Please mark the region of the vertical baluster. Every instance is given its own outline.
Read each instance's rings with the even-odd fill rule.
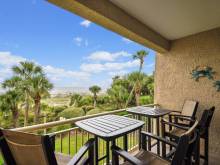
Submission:
[[[85,145],[84,144],[84,131],[81,131],[81,146]]]
[[[136,146],[135,145],[135,130],[133,133],[133,146],[132,147]],[[134,115],[131,117],[134,118]]]
[[[75,149],[76,147],[75,153],[77,153],[77,151],[78,147],[77,149],[78,143],[78,137],[77,133],[78,129],[76,129],[75,132],[76,139],[75,142]]]
[[[63,146],[62,143],[62,139],[63,141],[62,136],[62,132],[60,135],[60,152],[62,153]]]
[[[131,149],[131,133],[129,133],[128,137],[129,135],[129,152]]]
[[[68,134],[68,153],[70,156],[70,132],[72,131],[69,131]]]

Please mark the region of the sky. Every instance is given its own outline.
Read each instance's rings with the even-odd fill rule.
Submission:
[[[142,50],[147,50],[150,54],[146,57],[143,71],[148,74],[152,73],[154,69],[155,57],[155,52],[126,38],[85,19],[51,4],[44,0],[1,0],[0,5],[0,82],[12,76],[11,67],[24,60],[32,61],[42,66],[49,80],[53,83],[55,87],[82,87],[86,88],[93,85],[98,85],[105,89],[110,85],[113,76],[118,75],[123,75],[133,71],[138,70],[139,62],[132,59],[132,55],[137,51]]]

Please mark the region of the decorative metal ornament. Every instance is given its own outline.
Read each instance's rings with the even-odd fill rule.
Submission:
[[[215,81],[213,86],[216,87],[217,91],[220,92],[220,80],[216,81]]]
[[[191,74],[193,79],[195,79],[195,81],[199,81],[199,78],[203,77],[207,77],[208,79],[213,80],[213,74],[215,73],[211,67],[207,66],[203,67],[197,66],[196,68],[192,70]]]

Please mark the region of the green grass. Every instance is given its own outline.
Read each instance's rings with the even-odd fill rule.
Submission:
[[[0,165],[4,165],[2,164],[4,163],[2,155],[0,153]]]
[[[92,135],[88,136],[87,132],[83,134],[78,132],[76,137],[76,134],[72,134],[70,137],[70,148],[69,147],[69,136],[67,135],[63,135],[62,138],[62,147],[61,144],[61,140],[59,136],[56,137],[55,148],[56,152],[61,152],[65,154],[75,155],[77,152],[85,143],[88,139],[93,137]],[[105,155],[106,153],[106,144],[104,140],[99,139],[99,158]],[[128,148],[130,148],[138,144],[137,134],[132,136],[131,133],[130,136],[128,138]],[[116,140],[117,147],[118,146],[123,148],[123,138],[121,137]],[[101,161],[100,160],[100,164],[104,164],[106,162],[104,162],[105,160]],[[70,149],[70,151],[68,150]]]

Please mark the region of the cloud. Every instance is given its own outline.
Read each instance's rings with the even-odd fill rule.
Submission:
[[[19,63],[21,61],[25,61],[26,59],[20,56],[10,54],[12,53],[10,52],[0,52],[0,65],[6,67],[10,67],[14,65]]]
[[[123,51],[112,53],[105,51],[97,51],[93,53],[88,56],[87,59],[95,61],[115,61],[117,58],[122,57],[128,57],[132,55],[127,52]]]
[[[128,73],[128,71],[126,70],[120,70],[118,71],[114,71],[108,72],[109,75],[113,77],[116,76],[122,76]]]
[[[41,65],[43,68],[44,71],[47,76],[52,82],[56,84],[58,81],[67,81],[69,82],[87,80],[90,78],[90,74],[86,72],[70,70],[66,70],[62,68],[50,66],[51,65],[43,66]],[[12,72],[11,68],[13,65],[17,65],[22,61],[31,61],[31,60],[24,58],[20,56],[14,55],[10,52],[0,52],[0,81],[2,81],[12,76]],[[40,65],[36,61],[35,63],[39,65]]]
[[[103,64],[97,63],[83,63],[80,67],[81,70],[85,72],[92,73],[99,73],[105,71],[109,71],[114,72],[112,71],[122,70],[127,68],[131,68],[139,66],[139,61],[137,60],[132,60],[134,61],[120,62],[108,62]]]
[[[72,40],[74,40],[74,42],[77,46],[81,46],[82,44],[83,39],[80,37],[76,37]]]
[[[81,46],[86,46],[87,48],[88,44],[89,44],[87,39],[84,39],[80,37],[75,37],[73,40],[76,45],[80,47]]]
[[[87,20],[83,20],[85,21],[80,22],[80,25],[87,28],[91,25],[91,21]]]
[[[123,37],[122,40],[124,42],[128,44],[131,43],[133,43],[133,41],[127,38]]]
[[[90,76],[90,74],[84,72],[78,71],[66,70],[62,68],[58,68],[48,65],[47,66],[43,66],[43,68],[45,72],[48,76],[49,77],[50,77],[55,80],[59,80],[63,78],[71,78],[75,79],[76,78],[82,80],[88,79]]]

